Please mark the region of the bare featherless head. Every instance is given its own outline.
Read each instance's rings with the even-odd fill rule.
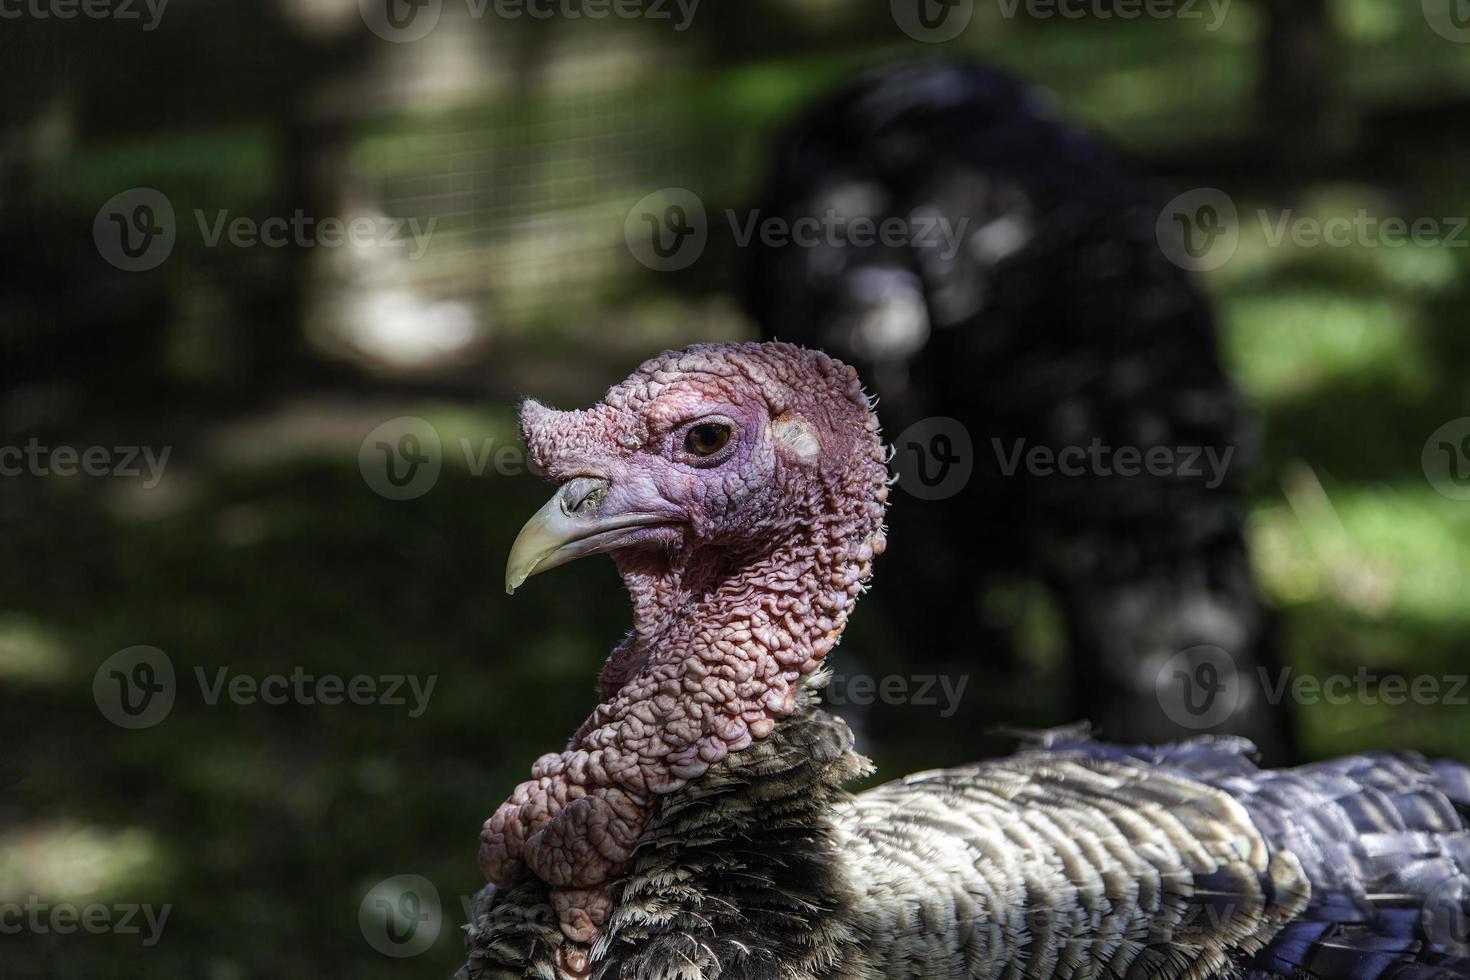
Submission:
[[[853,369],[817,351],[772,343],[695,346],[649,360],[590,410],[561,412],[527,401],[520,424],[533,464],[560,488],[520,532],[507,565],[507,587],[511,592],[530,576],[586,555],[610,553],[634,601],[634,629],[610,657],[600,680],[601,701],[563,753],[544,755],[482,830],[480,862],[488,880],[506,887],[532,874],[549,884],[562,931],[573,943],[591,943],[612,907],[608,886],[628,865],[660,795],[675,791],[726,756],[769,734],[778,720],[794,712],[801,679],[817,669],[839,638],[876,555],[882,552],[888,474],[876,419]]]

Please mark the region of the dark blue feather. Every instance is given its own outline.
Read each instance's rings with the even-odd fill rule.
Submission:
[[[1201,739],[1160,747],[1100,745],[1072,731],[1040,736],[1038,741],[1052,751],[1079,752],[1105,760],[1146,765],[1223,789],[1243,805],[1271,850],[1288,850],[1299,859],[1313,889],[1306,909],[1243,967],[1250,980],[1285,977],[1295,980],[1470,980],[1470,767],[1452,762],[1430,762],[1414,754],[1360,755],[1287,770],[1261,771],[1252,763],[1249,744],[1236,739]],[[1206,893],[1212,889],[1209,877],[1198,882]]]

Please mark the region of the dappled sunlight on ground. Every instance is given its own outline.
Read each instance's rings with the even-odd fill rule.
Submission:
[[[0,833],[0,902],[22,902],[31,896],[39,896],[53,902],[78,902],[123,895],[140,880],[160,881],[163,876],[163,849],[149,831],[141,827],[107,828],[60,820],[54,823],[23,825]]]

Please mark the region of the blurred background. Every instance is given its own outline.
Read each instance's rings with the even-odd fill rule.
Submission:
[[[592,706],[594,673],[627,626],[626,600],[609,561],[579,562],[506,598],[501,573],[513,534],[548,493],[524,468],[513,422],[520,397],[582,407],[660,348],[758,335],[740,309],[737,244],[721,214],[750,205],[776,128],[806,101],[867,65],[895,57],[977,56],[1047,88],[1065,116],[1110,142],[1156,181],[1161,201],[1198,188],[1223,189],[1245,217],[1232,255],[1200,278],[1217,305],[1225,358],[1265,438],[1247,520],[1255,575],[1281,618],[1283,658],[1297,676],[1369,676],[1346,701],[1295,704],[1302,757],[1393,747],[1470,758],[1470,689],[1461,689],[1470,630],[1470,330],[1470,127],[1470,5],[1461,0],[1225,0],[1155,4],[961,0],[917,20],[900,4],[829,0],[544,5],[538,17],[511,0],[169,0],[0,0],[0,447],[0,696],[0,977],[449,976],[461,960],[462,900],[483,884],[475,860],[478,827],[541,752],[559,748]],[[992,677],[979,652],[957,710],[973,721],[1035,727],[1070,721],[1062,631],[1045,592],[1019,580],[1003,599],[1022,662]],[[653,269],[627,233],[637,203],[665,188],[688,188],[713,217],[699,258],[679,270]],[[909,740],[854,713],[861,746],[888,776],[1005,750],[1005,738]],[[1418,241],[1390,244],[1375,232],[1331,245],[1274,238],[1271,216],[1430,219]],[[905,623],[864,605],[836,657],[838,672],[901,661]],[[412,929],[383,932],[380,882],[420,875]],[[1439,679],[1439,696],[1395,704],[1370,692],[1384,677]],[[383,471],[383,444],[428,467]],[[168,696],[129,702],[118,676]]]

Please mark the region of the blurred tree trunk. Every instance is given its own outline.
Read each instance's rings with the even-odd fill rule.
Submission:
[[[363,90],[371,35],[350,19],[336,29],[312,31],[289,16],[283,18],[283,44],[290,54],[281,60],[291,79],[275,115],[276,177],[270,213],[291,220],[298,212],[311,220],[308,235],[313,237],[324,218],[346,218],[344,195],[348,183],[351,136],[362,106],[355,103],[355,93]],[[270,390],[301,381],[325,369],[308,344],[305,319],[314,248],[296,241],[283,248],[264,288],[246,298],[247,310],[242,341],[244,380],[252,391]]]
[[[277,176],[272,213],[290,218],[298,212],[314,220],[313,229],[327,216],[340,215],[342,190],[346,182],[348,123],[309,104],[314,101],[307,96],[305,105],[288,106],[277,122]],[[253,314],[246,322],[246,376],[252,388],[277,386],[288,380],[299,381],[312,360],[306,336],[305,310],[308,297],[311,249],[293,241],[278,258],[280,262],[269,288],[255,298]]]
[[[1263,0],[1266,21],[1259,97],[1263,149],[1290,181],[1308,180],[1321,174],[1330,161],[1344,150],[1352,135],[1340,89],[1340,52],[1332,20],[1331,0]]]

